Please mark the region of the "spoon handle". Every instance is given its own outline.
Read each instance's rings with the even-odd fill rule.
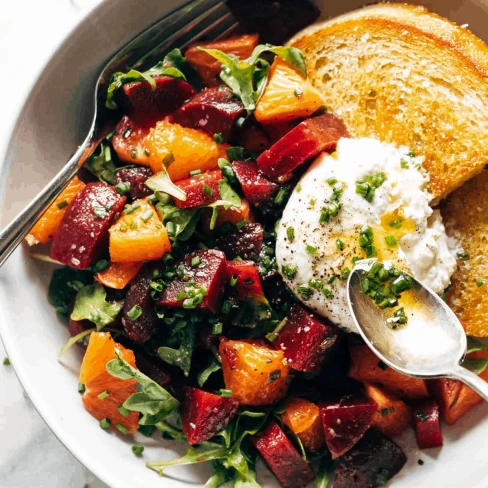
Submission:
[[[465,368],[459,365],[457,365],[448,375],[449,378],[458,380],[462,382],[474,390],[486,401],[488,401],[488,383],[476,374]]]

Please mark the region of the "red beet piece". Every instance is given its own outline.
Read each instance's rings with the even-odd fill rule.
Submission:
[[[181,413],[182,428],[187,438],[189,444],[192,445],[206,441],[224,430],[237,411],[239,404],[234,398],[227,398],[195,388],[186,387]]]
[[[133,164],[136,158],[139,163],[149,157],[144,153],[145,147],[145,141],[150,131],[151,125],[145,126],[137,123],[129,117],[124,116],[117,125],[115,129],[116,133],[111,140],[112,145],[118,156],[121,161]]]
[[[225,280],[226,259],[224,253],[220,251],[211,249],[192,252],[186,255],[176,264],[179,273],[177,277],[172,280],[164,291],[158,304],[168,307],[175,308],[181,308],[186,298],[179,295],[188,296],[185,289],[190,288],[203,288],[206,292],[201,302],[195,307],[199,310],[215,314],[220,311],[220,304],[222,297]],[[192,261],[199,264],[192,265]]]
[[[234,259],[238,257],[245,259],[256,257],[257,258],[261,251],[263,243],[263,228],[261,224],[253,223],[249,223],[240,229],[230,233],[220,236],[216,240],[216,246],[224,252],[228,259]]]
[[[135,168],[123,168],[116,172],[114,176],[114,185],[121,183],[130,183],[130,198],[134,200],[144,198],[152,194],[154,192],[148,188],[145,183],[153,174],[152,170],[147,167],[139,167]]]
[[[171,382],[171,375],[168,370],[168,365],[159,358],[145,355],[139,352],[135,352],[135,355],[137,367],[141,372],[163,387],[167,387]]]
[[[193,96],[195,92],[191,85],[182,79],[165,76],[155,76],[154,80],[157,86],[153,89],[148,81],[132,82],[124,84],[122,88],[124,93],[123,102],[127,109],[130,115],[140,122],[146,123],[150,121],[155,121],[172,112]]]
[[[336,328],[332,325],[326,324],[324,320],[312,313],[300,304],[294,304],[288,316],[286,324],[276,341],[276,345],[284,351],[284,355],[291,367],[295,370],[305,372],[318,372],[321,368],[326,358],[328,350],[335,345],[338,339]]]
[[[220,192],[218,183],[223,177],[221,170],[216,170],[179,181],[175,184],[185,192],[187,197],[186,201],[175,199],[175,205],[181,209],[192,208],[207,205],[220,199]]]
[[[154,264],[148,263],[141,268],[136,277],[131,283],[124,302],[122,323],[127,336],[134,342],[142,343],[146,342],[157,332],[158,326],[158,319],[154,310],[154,304],[150,295],[150,284],[153,280],[153,276]],[[142,312],[135,320],[128,315],[134,316],[134,312],[130,313],[136,307],[140,307]]]
[[[401,448],[395,443],[378,432],[371,428],[364,436],[345,456],[341,457],[336,468],[333,488],[374,488],[386,484],[387,481],[400,471],[406,462],[407,458]]]
[[[315,479],[315,474],[308,464],[306,463],[282,430],[276,422],[270,421],[262,430],[255,435],[251,437],[251,440],[260,453],[280,483],[285,488],[302,488]]]
[[[112,186],[102,183],[89,183],[75,198],[67,209],[60,224],[59,228],[54,237],[50,254],[53,259],[77,269],[87,269],[99,256],[108,243],[108,231],[114,220],[114,216],[122,210],[127,197],[117,194]]]
[[[234,95],[231,89],[226,86],[206,88],[186,102],[174,115],[174,121],[183,126],[203,130],[212,136],[215,134],[221,134],[226,142],[229,138],[236,120],[244,111],[244,107],[239,98]]]
[[[256,162],[265,175],[274,180],[284,177],[301,165],[325,150],[333,150],[340,138],[349,137],[346,127],[340,119],[331,114],[325,114],[317,117],[305,120],[285,135],[269,149],[261,154]]]
[[[443,438],[440,423],[439,408],[437,403],[433,400],[428,400],[414,408],[413,413],[414,417],[416,434],[418,447],[422,449],[441,447],[443,444]]]
[[[228,284],[233,278],[237,280],[233,286],[237,299],[244,300],[249,297],[260,298],[264,298],[264,292],[261,284],[258,267],[254,261],[248,261],[242,260],[240,261],[227,261],[226,270],[226,277]]]
[[[68,328],[69,333],[73,337],[91,328],[92,328],[93,323],[88,320],[74,320],[70,318],[69,319]]]
[[[325,429],[326,442],[333,459],[335,459],[347,452],[357,443],[371,425],[375,414],[377,410],[377,406],[376,402],[368,398],[352,397],[345,397],[336,403],[328,402],[320,404],[322,421]]]
[[[279,185],[266,178],[255,162],[248,161],[234,161],[232,165],[235,175],[239,182],[246,198],[252,205],[259,207],[267,203],[271,203],[279,189]]]

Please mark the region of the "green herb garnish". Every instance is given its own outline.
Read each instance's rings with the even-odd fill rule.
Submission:
[[[378,172],[364,178],[358,179],[356,182],[356,193],[360,195],[369,202],[373,201],[376,189],[377,189],[387,180],[385,173],[381,172]]]
[[[134,455],[139,456],[143,453],[145,448],[144,447],[142,444],[134,444],[136,445],[132,445],[131,449]]]
[[[294,279],[297,273],[298,268],[297,266],[287,265],[282,265],[282,273],[286,278],[290,280]]]

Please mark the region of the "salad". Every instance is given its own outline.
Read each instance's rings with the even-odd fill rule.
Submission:
[[[170,466],[211,462],[215,472],[205,486],[260,487],[255,464],[261,456],[284,488],[301,488],[314,481],[323,488],[334,475],[335,488],[372,487],[387,483],[406,463],[406,455],[392,438],[414,427],[419,449],[443,446],[439,412],[452,424],[480,401],[472,391],[449,380],[426,381],[406,377],[386,367],[354,333],[347,333],[334,320],[340,316],[340,294],[356,259],[375,257],[382,250],[373,244],[379,230],[362,226],[355,242],[334,234],[320,235],[316,245],[308,241],[308,221],[287,201],[313,210],[321,194],[299,197],[311,189],[298,182],[312,160],[337,161],[352,148],[346,126],[324,106],[322,94],[308,81],[306,60],[300,49],[258,43],[258,36],[250,34],[191,47],[183,55],[177,48],[147,72],[114,73],[107,90],[106,106],[115,121],[106,125],[80,171],[27,236],[29,245],[51,243],[50,258],[63,266],[55,270],[49,287],[49,301],[68,325],[71,338],[60,353],[75,345],[86,349],[80,371],[79,391],[86,410],[105,428],[129,437],[137,432],[188,443],[188,453],[180,459],[146,462],[148,467],[161,474]],[[387,178],[381,168],[346,187],[333,175],[325,178],[331,190],[323,207],[317,207],[317,223],[328,229],[342,221],[341,233],[348,228],[340,218],[347,201],[379,202]],[[364,291],[381,306],[392,308],[393,323],[403,326],[409,319],[397,300],[409,283],[399,269],[373,265]],[[309,262],[317,263],[328,253],[319,246],[331,241],[335,253],[347,250],[353,242],[354,250],[333,274],[306,276]],[[470,365],[481,373],[486,365],[484,346],[470,340]],[[402,216],[392,214],[388,250],[406,234],[392,234],[401,226]],[[390,152],[388,157],[405,161],[404,171],[415,171],[416,155]],[[311,303],[334,304],[329,315],[307,307]],[[144,445],[134,443],[133,454],[143,457]],[[421,188],[423,179],[413,174],[412,179]],[[302,242],[303,252],[294,250],[296,242]]]

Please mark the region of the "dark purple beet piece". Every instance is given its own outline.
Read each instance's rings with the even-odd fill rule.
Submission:
[[[193,252],[186,255],[175,265],[178,270],[178,276],[172,280],[164,291],[159,302],[160,305],[173,308],[182,308],[186,297],[181,297],[180,294],[185,295],[185,289],[190,288],[202,288],[206,291],[201,302],[195,308],[199,310],[215,314],[219,312],[225,282],[226,260],[224,253],[220,251],[212,249],[207,249]],[[192,266],[192,260],[195,258],[194,262],[199,263]]]
[[[304,460],[280,427],[276,422],[270,421],[262,430],[255,435],[251,437],[251,440],[274,474],[280,483],[285,488],[302,488],[315,479],[315,474],[308,464]]]
[[[236,120],[244,111],[244,107],[240,99],[233,94],[231,89],[226,86],[207,88],[198,93],[185,103],[180,108],[174,115],[174,121],[183,126],[203,130],[212,136],[215,134],[221,134],[226,142],[229,138]]]
[[[373,488],[384,485],[390,479],[401,470],[406,462],[406,456],[400,447],[392,441],[371,428],[358,443],[345,455],[341,457],[335,471],[335,479],[333,484],[333,488]]]
[[[443,438],[441,429],[438,404],[433,400],[428,400],[419,405],[414,408],[413,412],[418,448],[423,449],[442,447],[443,443]]]
[[[143,266],[131,284],[124,302],[122,323],[127,336],[133,341],[139,343],[143,343],[147,341],[157,332],[158,324],[158,319],[154,309],[154,304],[150,295],[150,284],[153,280],[153,275],[154,265],[149,263]],[[143,311],[138,318],[130,318],[129,313],[134,317],[134,312],[130,313],[137,306]]]
[[[272,202],[279,189],[279,185],[267,179],[257,165],[257,164],[251,161],[233,161],[232,167],[247,200],[254,206],[259,207],[265,204],[273,203]]]
[[[326,442],[333,459],[335,459],[347,452],[357,443],[371,425],[378,407],[375,401],[371,399],[363,397],[344,397],[338,402],[325,402],[320,405],[321,414],[325,432]]]
[[[233,292],[232,294],[242,301],[250,297],[257,299],[265,299],[264,293],[262,287],[257,264],[253,261],[239,260],[234,261],[227,261],[226,270],[226,277],[228,284],[233,278],[237,280],[233,287]]]
[[[148,167],[137,167],[133,168],[123,168],[116,172],[114,176],[114,185],[121,183],[130,183],[130,191],[129,195],[132,200],[141,199],[151,195],[154,192],[146,186],[146,180],[152,176],[153,174],[152,170]]]
[[[132,82],[124,84],[122,88],[124,93],[123,102],[131,116],[145,123],[149,119],[156,120],[174,111],[195,94],[194,90],[189,83],[181,79],[165,76],[155,76],[154,80],[157,86],[153,89],[148,81]]]
[[[93,323],[88,320],[74,320],[70,318],[69,319],[68,326],[68,330],[71,336],[73,337],[85,331],[86,330],[91,329],[93,325]]]
[[[257,258],[260,254],[263,243],[263,228],[261,224],[255,223],[249,223],[240,229],[224,235],[220,236],[216,239],[216,246],[224,252],[229,260],[239,257],[243,259]]]
[[[53,239],[50,256],[59,262],[77,269],[87,269],[100,255],[104,248],[108,243],[108,230],[113,223],[115,215],[123,210],[126,197],[116,193],[113,187],[103,183],[89,183],[75,198],[67,209],[60,224],[59,228]]]
[[[148,356],[139,352],[135,352],[136,364],[138,369],[147,376],[163,387],[167,387],[171,382],[171,377],[167,363],[166,363],[157,357]]]
[[[187,387],[185,393],[181,411],[182,428],[190,445],[200,443],[208,440],[224,430],[237,411],[239,404],[236,399],[224,397],[195,388]]]
[[[325,320],[318,317],[300,304],[294,304],[288,316],[286,324],[275,342],[276,346],[284,351],[284,355],[292,369],[304,372],[318,372],[322,366],[326,358],[328,350],[336,344],[338,336],[335,327],[326,323]]]

